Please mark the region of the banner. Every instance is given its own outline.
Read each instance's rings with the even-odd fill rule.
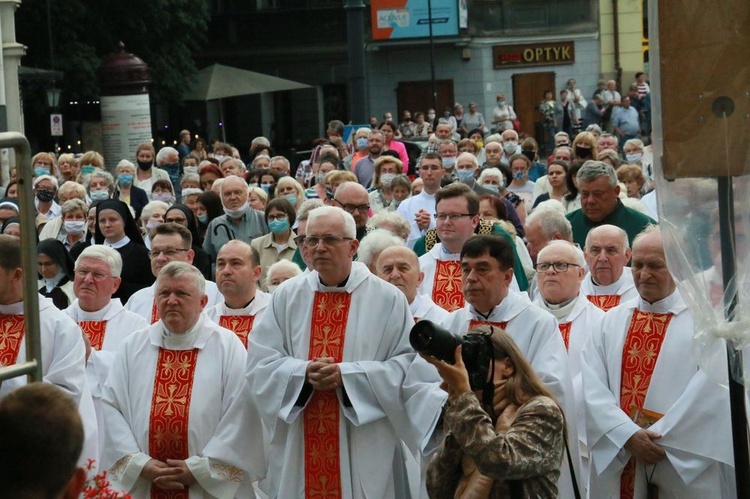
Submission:
[[[428,7],[428,0],[371,0],[372,30],[373,40],[387,40],[417,38],[425,38],[429,36],[430,13]],[[458,36],[459,17],[458,6],[458,0],[431,0],[433,36]]]

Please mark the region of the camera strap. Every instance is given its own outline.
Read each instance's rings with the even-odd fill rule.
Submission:
[[[495,358],[494,349],[491,342],[490,336],[486,336],[485,340],[490,353],[490,376],[482,391],[482,403],[488,410],[489,414],[494,426],[499,416],[495,414],[493,401],[494,399],[494,393],[495,387],[494,383],[495,363]]]
[[[581,499],[581,495],[578,486],[576,476],[570,451],[567,442],[567,438],[564,439],[566,453],[570,472],[575,499]]]

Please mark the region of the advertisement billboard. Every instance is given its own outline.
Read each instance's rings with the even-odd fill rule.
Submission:
[[[428,0],[371,0],[372,28],[373,40],[388,40],[418,38],[425,38],[429,36],[430,13],[428,7]],[[458,0],[431,0],[433,36],[458,36],[459,22],[459,15]]]

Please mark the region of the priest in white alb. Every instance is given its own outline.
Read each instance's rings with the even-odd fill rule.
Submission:
[[[580,291],[585,272],[585,261],[582,251],[574,244],[563,240],[553,240],[538,252],[536,265],[539,297],[534,301],[535,305],[555,316],[568,354],[568,361],[571,373],[576,405],[575,419],[577,423],[579,446],[583,465],[580,480],[582,488],[587,482],[588,455],[585,437],[586,433],[581,374],[581,358],[583,346],[591,331],[599,327],[605,313],[590,301]]]
[[[246,348],[249,335],[270,301],[270,296],[258,289],[258,284],[261,274],[260,258],[256,249],[244,242],[239,240],[228,241],[219,251],[216,260],[216,277],[217,285],[223,297],[222,301],[207,310],[208,317],[219,325],[236,333]]]
[[[351,499],[410,497],[401,440],[408,438],[409,427],[401,397],[401,388],[406,370],[415,356],[408,342],[408,332],[414,323],[406,298],[398,289],[370,273],[365,265],[351,261],[358,247],[353,217],[340,208],[327,206],[310,211],[305,241],[314,271],[285,282],[273,293],[270,304],[250,337],[247,373],[248,385],[271,437],[267,479],[261,486],[270,498],[339,497]]]
[[[418,165],[420,179],[423,181],[423,188],[421,192],[404,200],[399,204],[398,212],[410,225],[410,233],[406,244],[413,248],[415,243],[424,235],[427,230],[435,226],[434,214],[436,209],[435,200],[435,194],[440,188],[442,179],[445,173],[440,155],[435,152],[427,152],[421,158]]]
[[[414,321],[423,320],[429,320],[436,323],[440,323],[449,315],[447,311],[435,304],[430,297],[419,293],[419,287],[425,274],[420,270],[418,258],[414,252],[406,246],[388,248],[381,252],[376,265],[379,277],[397,287],[407,298]]]
[[[173,261],[178,261],[192,264],[195,252],[192,248],[192,235],[186,227],[176,223],[163,223],[151,231],[151,248],[149,252],[152,273],[156,278],[164,266]],[[125,305],[126,309],[139,315],[151,324],[155,323],[160,319],[155,299],[156,282],[150,286],[142,289],[133,294]],[[208,298],[207,308],[211,308],[221,301],[221,295],[215,283],[211,281],[206,281],[206,294]]]
[[[120,344],[129,335],[148,326],[144,318],[125,309],[118,298],[112,298],[120,283],[120,276],[123,264],[120,253],[112,248],[102,245],[93,245],[86,248],[77,259],[75,267],[74,292],[76,299],[64,312],[75,321],[87,336],[91,348],[86,364],[87,382],[92,395],[97,418],[99,441],[99,452],[103,451],[104,441],[104,424],[101,403],[102,389]]]
[[[634,286],[632,275],[627,265],[631,257],[631,251],[627,233],[622,229],[613,225],[601,225],[590,230],[586,238],[584,254],[589,270],[582,284],[582,293],[587,296],[589,300],[605,312],[618,305],[638,296],[637,292]]]
[[[698,366],[693,353],[693,319],[682,298],[669,271],[658,226],[651,226],[633,240],[632,273],[639,297],[621,304],[607,313],[600,328],[594,330],[584,347],[582,369],[588,445],[590,456],[590,496],[603,499],[618,498],[700,499],[733,497],[732,440],[727,388],[708,378]],[[717,351],[720,358],[726,353]]]
[[[130,493],[135,498],[146,498],[169,492],[171,497],[189,498],[230,497],[255,497],[250,482],[257,474],[210,458],[210,448],[224,445],[214,437],[234,421],[225,417],[232,403],[242,391],[246,350],[235,334],[213,323],[203,312],[206,303],[205,280],[199,270],[184,262],[171,262],[162,269],[156,281],[156,300],[161,319],[147,328],[130,335],[123,341],[104,388],[103,399],[106,434],[104,465],[109,471],[108,477],[116,489]]]
[[[441,325],[456,335],[463,335],[478,325],[486,324],[503,329],[510,335],[527,358],[539,377],[555,395],[565,414],[575,414],[575,401],[565,345],[554,316],[531,303],[526,293],[509,290],[514,270],[514,254],[512,245],[504,238],[490,235],[477,235],[467,240],[460,253],[463,278],[463,290],[467,302],[464,307],[452,313]],[[571,475],[566,461],[561,472],[559,486],[561,497],[572,497],[573,492]],[[577,442],[576,424],[571,418],[567,418],[568,442]],[[578,445],[571,445],[570,449],[576,474],[579,466]]]

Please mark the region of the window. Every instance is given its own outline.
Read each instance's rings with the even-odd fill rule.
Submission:
[[[557,33],[572,33],[598,30],[598,2],[594,0],[472,0],[468,4],[469,20],[469,34],[473,36],[500,36],[512,34],[526,34],[547,33],[552,29]]]

